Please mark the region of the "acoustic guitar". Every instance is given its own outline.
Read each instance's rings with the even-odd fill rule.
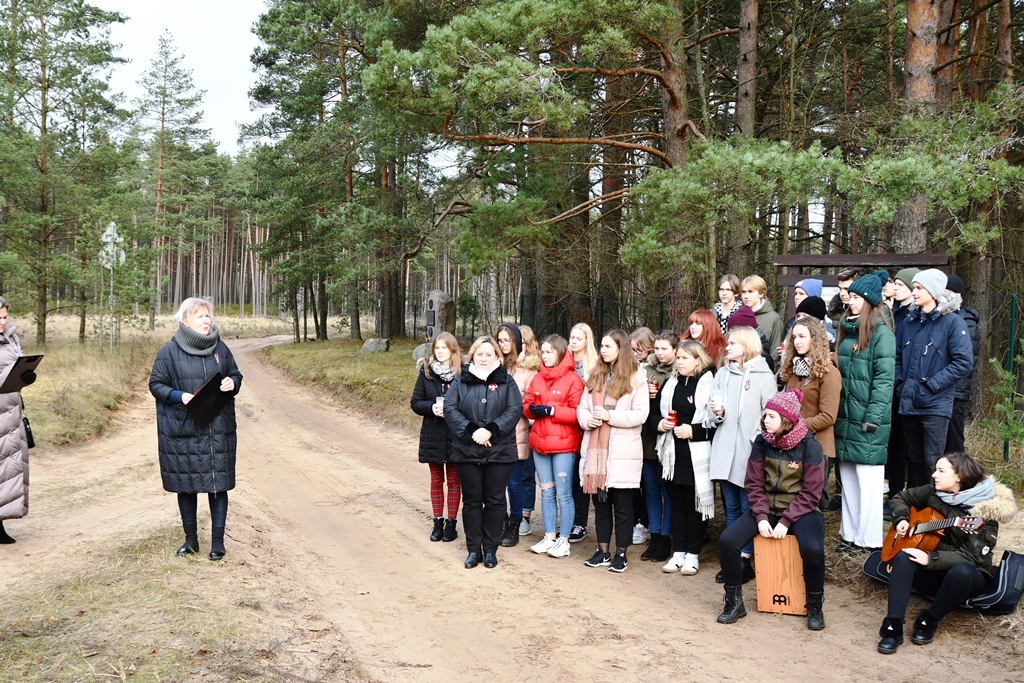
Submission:
[[[949,528],[958,528],[969,534],[974,534],[985,525],[985,519],[980,516],[967,516],[948,519],[933,509],[927,508],[919,510],[911,506],[908,521],[910,525],[906,536],[902,537],[897,536],[896,525],[891,525],[881,550],[881,560],[890,564],[894,557],[905,548],[916,548],[929,553],[936,548],[943,534],[943,530]]]

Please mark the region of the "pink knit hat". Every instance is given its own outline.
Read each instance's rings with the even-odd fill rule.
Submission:
[[[801,416],[801,406],[803,394],[799,389],[791,388],[772,397],[765,405],[765,409],[771,409],[794,424],[799,423]]]

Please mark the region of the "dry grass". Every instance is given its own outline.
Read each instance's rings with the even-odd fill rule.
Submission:
[[[177,542],[180,529],[167,528],[152,537],[97,554],[89,568],[77,574],[45,577],[39,589],[8,594],[0,605],[0,664],[3,679],[33,682],[115,680],[166,681],[210,677],[220,680],[277,681],[287,680],[276,667],[267,667],[263,661],[270,650],[264,642],[251,640],[260,637],[242,624],[216,588],[221,567],[205,561],[189,561],[171,556],[166,550]]]
[[[381,354],[359,354],[363,342],[346,340],[272,346],[263,350],[265,358],[272,364],[284,370],[303,385],[312,386],[359,410],[371,418],[407,429],[418,429],[421,418],[410,411],[409,402],[418,371],[410,355],[418,343],[412,340],[392,342],[390,352]]]

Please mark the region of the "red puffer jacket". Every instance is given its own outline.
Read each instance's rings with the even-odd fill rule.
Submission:
[[[530,432],[529,443],[532,449],[544,455],[568,452],[579,453],[583,432],[578,423],[577,410],[584,388],[583,382],[575,371],[575,361],[573,355],[567,352],[560,364],[552,368],[542,366],[539,372],[531,381],[523,396],[524,416],[535,420]],[[537,418],[530,412],[529,406],[533,404],[553,406],[554,412],[551,417]],[[540,392],[539,400],[534,400],[534,392]]]

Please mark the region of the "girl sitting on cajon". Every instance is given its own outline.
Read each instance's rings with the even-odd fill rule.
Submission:
[[[822,630],[825,626],[822,610],[825,567],[824,560],[824,524],[822,515],[817,508],[824,479],[825,463],[821,447],[808,430],[801,416],[802,391],[790,389],[772,397],[767,403],[761,421],[762,432],[755,437],[746,472],[745,488],[750,504],[750,512],[745,513],[724,531],[719,542],[719,557],[725,581],[725,609],[717,618],[719,623],[730,624],[746,615],[742,594],[741,549],[758,533],[767,538],[783,539],[791,531],[797,539],[803,564],[807,603],[807,623],[810,630]]]

